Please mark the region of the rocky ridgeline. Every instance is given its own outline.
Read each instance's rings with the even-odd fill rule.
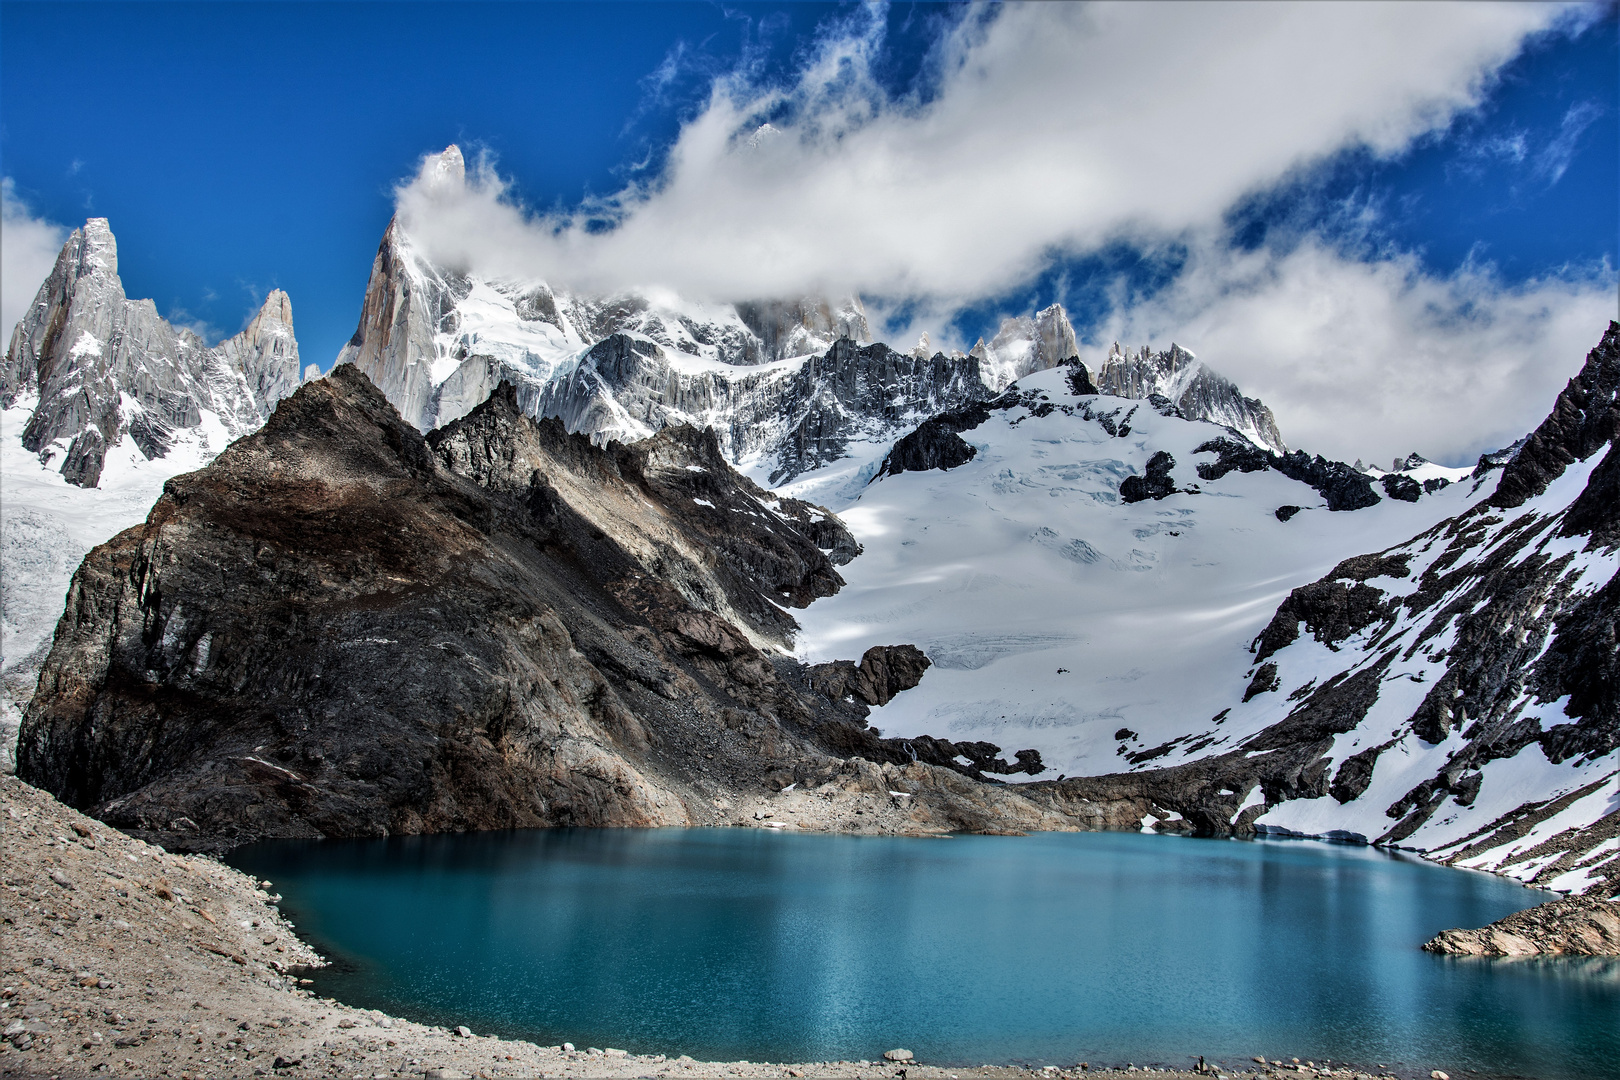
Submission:
[[[260,427],[277,402],[297,389],[301,374],[289,300],[284,292],[274,289],[245,331],[211,349],[190,329],[176,328],[160,317],[152,300],[127,300],[117,269],[117,245],[106,219],[93,218],[71,235],[28,311],[15,328],[0,373],[0,407],[10,408],[21,398],[33,400],[32,412],[22,436],[23,445],[77,486],[96,487],[107,452],[128,437],[149,460],[169,452],[177,430],[198,428],[212,412],[232,439]]]
[[[856,443],[887,443],[929,417],[999,393],[1018,378],[1078,359],[1077,337],[1062,305],[1006,319],[990,342],[979,340],[969,353],[930,351],[925,339],[908,354],[872,342],[873,329],[858,298],[805,297],[711,305],[657,302],[636,294],[592,298],[536,282],[502,280],[436,266],[417,246],[398,217],[386,229],[371,271],[356,332],[337,360],[359,366],[409,422],[425,433],[468,413],[503,382],[515,386],[522,409],[531,417],[560,417],[569,431],[591,435],[600,443],[645,438],[668,426],[714,427],[731,463],[759,462],[774,486],[851,455]],[[1285,452],[1270,411],[1177,346],[1168,353],[1120,353],[1117,346],[1103,370],[1103,392],[1138,399],[1165,393],[1190,417],[1232,426],[1266,447]],[[426,174],[438,189],[466,184],[460,149],[452,145],[429,162]]]
[[[1194,354],[1173,343],[1168,350],[1154,352],[1144,346],[1134,351],[1121,348],[1116,341],[1093,379],[1099,393],[1142,400],[1157,394],[1169,400],[1187,419],[1206,420],[1232,429],[1258,445],[1283,456],[1288,453],[1270,409],[1257,399],[1244,397],[1236,385],[1198,360]]]

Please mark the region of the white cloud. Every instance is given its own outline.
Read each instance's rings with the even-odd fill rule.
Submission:
[[[13,328],[26,312],[44,279],[48,276],[68,234],[67,229],[35,216],[15,194],[13,178],[0,178],[0,330],[4,335],[0,348],[8,347]]]
[[[884,48],[882,13],[858,12],[829,31],[793,84],[761,90],[750,69],[717,81],[706,108],[684,126],[660,176],[572,213],[529,214],[485,159],[464,186],[434,181],[434,159],[397,192],[401,221],[435,261],[495,275],[538,278],[588,292],[670,289],[695,299],[861,293],[875,312],[906,312],[903,346],[926,328],[937,339],[953,311],[1014,290],[1060,260],[1119,240],[1144,249],[1191,240],[1196,254],[1178,282],[1113,323],[1133,343],[1181,341],[1273,406],[1290,441],[1333,456],[1385,458],[1412,450],[1455,461],[1509,441],[1537,422],[1614,310],[1612,268],[1508,286],[1477,265],[1444,279],[1428,276],[1410,253],[1355,258],[1314,239],[1285,251],[1232,252],[1220,227],[1236,202],[1352,147],[1392,157],[1482,102],[1500,68],[1537,32],[1580,29],[1595,10],[1545,3],[1014,4],[969,12],[930,55],[931,93],[896,101],[868,73]],[[1573,146],[1589,116],[1566,117],[1563,142]],[[1523,160],[1523,141],[1490,150]]]
[[[1549,411],[1556,395],[1616,315],[1616,274],[1609,265],[1508,286],[1487,266],[1468,265],[1446,278],[1426,274],[1412,254],[1393,254],[1366,260],[1348,256],[1313,236],[1284,254],[1266,248],[1242,253],[1219,241],[1198,244],[1183,274],[1165,291],[1115,317],[1099,338],[1133,345],[1181,343],[1272,408],[1288,444],[1343,460],[1383,462],[1414,450],[1444,463],[1463,464],[1530,431]]]
[[[466,190],[435,189],[420,179],[400,189],[398,205],[407,227],[435,260],[501,274],[538,277],[590,291],[663,286],[700,299],[733,299],[821,290],[960,303],[1006,290],[1046,266],[1054,252],[1083,251],[1116,236],[1164,235],[1211,224],[1242,195],[1350,145],[1392,155],[1479,101],[1493,74],[1533,34],[1563,17],[1556,4],[1316,3],[1302,4],[1023,4],[969,15],[936,49],[937,90],[927,102],[889,99],[867,73],[882,44],[882,18],[855,19],[827,37],[795,83],[786,90],[762,89],[741,73],[717,82],[708,106],[683,128],[660,177],[579,214],[532,216],[513,204],[493,170],[478,170]],[[763,141],[748,138],[766,117],[783,134]],[[603,212],[616,224],[607,230],[586,220]]]

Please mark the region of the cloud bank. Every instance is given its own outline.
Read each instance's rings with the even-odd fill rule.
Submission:
[[[44,279],[48,276],[67,237],[68,230],[36,216],[16,195],[12,178],[0,178],[0,332],[4,335],[0,348],[8,347],[14,327],[27,311]]]
[[[1394,156],[1483,101],[1496,74],[1530,36],[1591,15],[1557,4],[1317,2],[1306,4],[1042,4],[973,9],[935,44],[926,94],[894,98],[872,74],[884,46],[882,11],[860,14],[828,31],[790,85],[763,88],[746,70],[717,80],[705,108],[683,127],[658,177],[573,211],[535,215],[521,206],[486,159],[462,186],[434,181],[430,168],[397,191],[400,220],[434,261],[497,276],[537,278],[582,291],[669,290],[703,301],[856,292],[884,306],[943,315],[1026,283],[1059,260],[1121,241],[1143,247],[1219,235],[1222,216],[1241,199],[1351,148]],[[1486,385],[1535,365],[1568,372],[1602,329],[1596,298],[1612,287],[1612,269],[1508,290],[1483,269],[1434,280],[1404,255],[1367,263],[1321,242],[1241,256],[1213,242],[1168,294],[1115,317],[1119,330],[1155,341],[1167,331],[1272,403],[1291,441],[1326,448],[1345,413],[1314,404],[1310,390],[1344,391],[1335,371],[1357,369],[1388,375],[1356,384],[1368,454],[1415,439],[1421,405],[1394,400],[1402,392],[1471,388],[1480,417],[1453,417],[1424,452],[1456,458],[1487,432],[1516,431],[1524,386]],[[1292,274],[1344,294],[1315,295]],[[1268,344],[1244,340],[1242,333],[1271,329]]]
[[[1179,342],[1273,408],[1288,442],[1334,458],[1382,463],[1414,451],[1447,464],[1469,464],[1480,452],[1506,445],[1538,424],[1616,312],[1616,276],[1607,266],[1585,274],[1505,285],[1488,266],[1465,266],[1446,278],[1427,274],[1409,252],[1358,260],[1312,236],[1283,255],[1266,248],[1243,252],[1215,242],[1198,245],[1181,276],[1154,297],[1115,314],[1099,336],[1135,345]]]

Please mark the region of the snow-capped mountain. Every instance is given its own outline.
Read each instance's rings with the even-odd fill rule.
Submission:
[[[1227,721],[1263,731],[1244,747],[1261,753],[1291,728],[1294,743],[1314,742],[1315,759],[1295,784],[1271,786],[1255,825],[1315,834],[1337,830],[1418,849],[1443,862],[1498,871],[1557,890],[1620,894],[1620,652],[1615,645],[1620,606],[1620,324],[1615,323],[1559,397],[1551,414],[1507,462],[1481,460],[1473,487],[1493,491],[1466,511],[1397,545],[1344,562],[1317,582],[1293,590],[1257,640],[1250,685]]]
[[[843,570],[848,587],[804,612],[798,655],[811,662],[855,654],[876,642],[915,641],[935,665],[918,687],[873,712],[885,735],[987,742],[1037,750],[1060,800],[1139,804],[1144,827],[1236,833],[1254,829],[1365,837],[1568,890],[1620,887],[1620,701],[1614,694],[1619,452],[1620,326],[1613,326],[1541,428],[1510,453],[1485,455],[1476,469],[1446,469],[1411,455],[1388,473],[1264,450],[1157,397],[1154,408],[1095,393],[1079,367],[1035,373],[1002,396],[932,420],[899,442],[854,504],[837,508],[866,552]]]
[[[105,219],[92,219],[71,235],[27,314],[15,327],[0,377],[0,602],[0,675],[0,766],[8,762],[17,718],[15,702],[27,701],[59,615],[68,581],[87,550],[144,518],[169,477],[204,466],[232,440],[254,430],[299,385],[299,359],[287,294],[275,289],[245,330],[212,349],[188,329],[173,327],[158,315],[152,300],[128,300],[117,272],[117,243]]]
[[[1116,341],[1095,378],[1095,385],[1103,393],[1130,398],[1147,398],[1156,394],[1169,399],[1188,419],[1207,420],[1234,429],[1261,446],[1281,454],[1288,453],[1270,409],[1259,400],[1245,397],[1236,385],[1198,360],[1194,354],[1173,343],[1167,351],[1151,352],[1145,345],[1137,350],[1121,349]]]
[[[93,218],[71,235],[27,314],[15,327],[0,375],[0,406],[10,409],[22,398],[32,397],[31,415],[22,435],[23,446],[47,463],[59,461],[58,470],[71,484],[97,487],[107,452],[128,437],[149,460],[167,455],[181,430],[201,428],[207,413],[233,438],[261,427],[275,403],[295,390],[301,377],[287,294],[274,289],[257,316],[241,334],[211,349],[191,330],[172,326],[159,316],[152,300],[128,300],[118,275],[116,241],[105,218]]]
[[[467,413],[504,381],[513,384],[531,417],[560,416],[571,430],[604,440],[640,440],[673,423],[715,427],[727,458],[758,481],[777,486],[844,460],[842,485],[881,459],[890,442],[932,414],[996,394],[1017,379],[1077,358],[1076,335],[1062,306],[1005,320],[995,337],[966,353],[930,353],[925,343],[905,354],[870,342],[872,332],[859,299],[832,302],[821,298],[711,305],[630,295],[605,298],[573,295],[544,283],[502,280],[437,267],[419,251],[397,219],[389,224],[374,262],[356,334],[337,359],[365,371],[408,420],[425,432]],[[1168,353],[1121,359],[1110,368],[1112,393],[1139,399],[1165,392],[1188,416],[1228,425],[1269,449],[1286,452],[1269,410],[1178,348]],[[465,184],[465,166],[459,149],[452,145],[430,164],[436,184]]]
[[[752,366],[823,351],[839,339],[871,340],[865,314],[856,298],[835,303],[818,298],[719,305],[706,305],[628,294],[610,297],[578,296],[537,281],[501,280],[439,268],[423,257],[397,220],[389,224],[373,265],[356,333],[337,361],[354,363],[374,381],[406,418],[425,432],[467,413],[503,381],[535,391],[574,367],[587,349],[615,334],[625,334],[656,345],[681,373],[724,369],[733,366]],[[466,171],[460,149],[451,145],[434,162],[439,183],[464,184]],[[632,438],[652,433],[625,431]]]
[[[981,338],[969,353],[980,360],[982,378],[992,390],[998,392],[1014,381],[1027,375],[1054,367],[1079,355],[1077,340],[1064,308],[1055,303],[1032,317],[1018,316],[1005,319],[994,338],[987,345]]]

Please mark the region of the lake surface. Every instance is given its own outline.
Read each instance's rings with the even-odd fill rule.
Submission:
[[[1579,1079],[1620,1076],[1620,963],[1607,960],[1466,961],[1423,954],[1417,946],[1445,927],[1479,926],[1548,898],[1507,881],[1360,847],[1280,840],[1247,842],[1113,833],[909,839],[793,834],[746,829],[585,830],[562,829],[377,840],[267,843],[236,850],[230,862],[275,884],[300,932],[338,962],[315,975],[315,990],[351,1004],[486,1033],[716,1060],[872,1059],[899,1045],[932,1063],[1187,1063],[1192,1055],[1245,1064],[1250,1055],[1414,1066]]]

